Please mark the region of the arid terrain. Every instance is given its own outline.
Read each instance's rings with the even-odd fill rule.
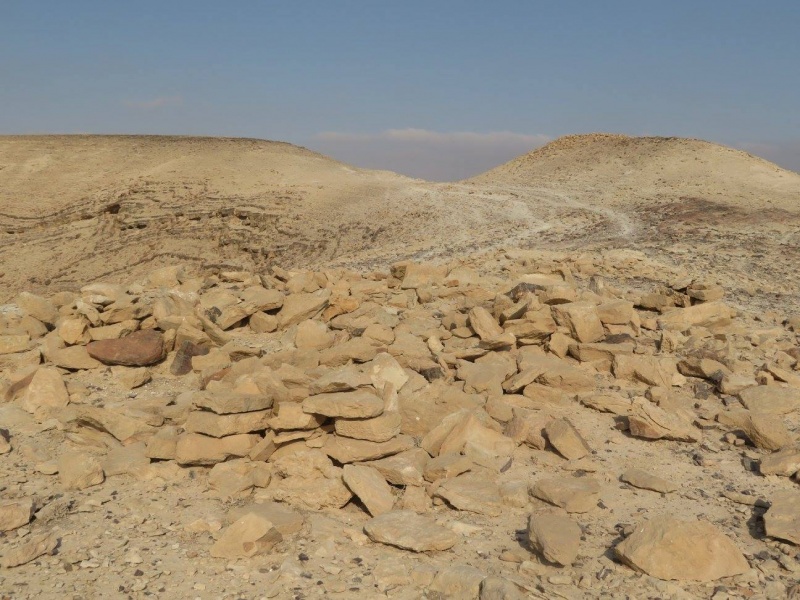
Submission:
[[[800,176],[746,153],[697,140],[595,134],[565,137],[469,180],[439,184],[349,166],[290,144],[243,139],[137,136],[6,136],[0,143],[0,598],[403,598],[455,599],[580,598],[800,598]]]

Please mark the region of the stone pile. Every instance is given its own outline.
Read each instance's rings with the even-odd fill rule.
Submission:
[[[518,510],[526,549],[545,564],[568,566],[579,560],[585,544],[580,517],[597,510],[609,481],[596,473],[603,440],[615,433],[660,444],[725,444],[752,457],[750,467],[784,486],[765,515],[766,535],[795,544],[800,543],[798,512],[800,377],[796,321],[777,322],[763,316],[759,326],[723,301],[724,289],[681,276],[656,291],[623,291],[606,282],[585,262],[568,265],[512,253],[503,257],[499,273],[461,262],[448,265],[402,262],[386,273],[359,274],[345,271],[191,274],[180,267],[166,267],[131,285],[97,283],[46,298],[24,292],[0,308],[0,360],[3,401],[20,407],[42,425],[62,429],[81,444],[36,467],[42,474],[57,475],[63,489],[83,490],[122,474],[147,480],[168,469],[205,468],[209,490],[222,499],[281,503],[304,511],[338,510],[350,504],[371,515],[362,530],[371,541],[414,552],[442,552],[458,546],[460,535],[435,521],[442,510],[455,510],[490,519]],[[677,520],[665,513],[630,528],[623,542],[605,541],[622,563],[656,578],[705,581],[741,575],[750,565],[732,539],[709,522]],[[268,553],[294,530],[282,528],[280,513],[252,510],[231,521],[210,550],[212,556],[230,559]],[[671,495],[679,488],[668,476],[637,464],[614,477],[632,488]],[[561,473],[544,472],[531,480],[508,478],[507,471],[538,451],[565,466]],[[28,525],[37,509],[24,497],[0,505],[0,528],[7,531]],[[52,538],[45,536],[5,554],[4,565],[14,566],[53,550]],[[588,414],[614,423],[603,435],[586,426]],[[14,453],[14,430],[0,436],[0,453]]]

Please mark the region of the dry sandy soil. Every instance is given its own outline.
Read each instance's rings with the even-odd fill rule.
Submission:
[[[778,446],[797,449],[800,424],[800,308],[800,175],[739,151],[697,140],[594,135],[566,137],[470,180],[439,184],[355,168],[292,145],[258,140],[135,136],[0,136],[0,342],[42,326],[23,349],[0,354],[0,505],[33,501],[32,521],[0,534],[0,559],[5,560],[38,536],[57,545],[21,566],[0,568],[0,598],[479,598],[489,600],[524,598],[800,598],[800,523],[789,524],[795,542],[766,534],[763,514],[779,493],[798,493],[798,476],[760,474],[760,462]],[[486,498],[469,498],[460,509],[436,494],[436,484],[390,484],[395,506],[419,510],[459,540],[451,550],[413,553],[376,542],[363,533],[370,516],[365,502],[285,502],[281,482],[304,480],[303,465],[269,466],[271,483],[228,494],[205,466],[143,455],[155,427],[181,435],[199,390],[251,389],[265,372],[274,373],[285,401],[305,402],[347,344],[367,344],[348,369],[369,369],[384,351],[399,361],[410,381],[397,389],[405,434],[416,444],[449,413],[468,408],[481,424],[474,431],[511,435],[513,406],[529,417],[568,418],[592,452],[581,458],[566,459],[552,444],[519,443],[502,459],[461,448],[473,473],[490,482]],[[654,576],[622,564],[614,548],[644,520],[663,514],[709,522],[742,553],[725,564],[735,575],[698,582]],[[101,315],[170,297],[168,304],[130,318],[138,328],[157,327],[172,344],[182,323],[198,325],[198,338],[214,347],[205,363],[180,377],[171,372],[175,351],[146,371],[152,379],[133,389],[126,381],[139,375],[92,363],[82,349]],[[599,484],[591,507],[567,515],[580,526],[580,551],[567,567],[546,560],[528,540],[527,516],[556,510],[527,487],[550,477]],[[276,498],[291,506],[302,522],[270,550],[253,558],[213,558],[208,551],[242,508]],[[597,349],[565,319],[532,343],[519,332],[563,301],[627,306],[623,322],[604,316]],[[505,393],[468,370],[486,358],[513,365],[501,378],[525,375],[524,353],[553,359],[571,382],[544,373]],[[196,320],[198,305],[216,320],[229,305],[245,304],[245,290],[264,285],[284,303],[229,323],[224,334]],[[64,412],[31,410],[30,373],[41,361],[62,378],[70,401]],[[756,385],[787,390],[798,406],[771,413],[759,433],[741,420],[753,412],[738,392]],[[84,322],[78,334],[54,323],[13,320],[22,290],[57,299],[62,318]],[[670,329],[658,320],[721,291],[731,315]],[[69,490],[60,456],[75,451],[96,458],[107,474],[101,484]],[[669,418],[662,430],[690,441],[632,435],[629,419],[638,403]],[[285,323],[288,299],[330,290],[330,298],[306,319]],[[619,480],[630,468],[645,469],[677,487],[662,494]],[[81,411],[97,409],[137,430],[130,437],[88,422]],[[619,352],[667,366],[639,376],[608,360]],[[330,419],[308,438],[284,442],[315,451],[335,437]],[[537,281],[520,312],[516,314],[506,293],[518,282]],[[489,330],[517,332],[511,345],[478,326],[476,306],[489,309]],[[422,269],[421,283],[408,284],[405,260],[447,265]],[[374,382],[363,385],[391,405],[393,391]],[[324,479],[342,481],[337,459]],[[119,282],[126,287],[81,288],[95,282]],[[303,334],[330,346],[308,349]],[[408,414],[419,416],[423,425],[407,424]]]

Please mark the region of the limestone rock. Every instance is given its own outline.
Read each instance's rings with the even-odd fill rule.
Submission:
[[[270,428],[276,431],[293,430],[302,430],[315,429],[321,426],[327,418],[323,415],[307,413],[303,410],[302,404],[295,402],[280,402],[273,408],[273,416],[269,419],[268,424]]]
[[[756,447],[771,451],[779,450],[792,444],[792,437],[785,425],[782,418],[778,415],[770,413],[758,413],[748,411],[741,425],[741,429],[747,437]]]
[[[352,499],[352,492],[343,482],[341,470],[332,467],[328,477],[317,477],[307,478],[299,476],[291,476],[281,481],[272,491],[273,499],[309,510],[316,511],[327,508],[341,508]]]
[[[211,392],[207,391],[196,393],[192,396],[192,405],[197,408],[211,411],[217,414],[229,414],[253,412],[266,410],[272,406],[273,400],[271,396],[264,394],[246,394],[227,391],[217,391]]]
[[[257,474],[261,477],[259,488],[267,485],[270,479],[269,466],[262,462],[255,463],[245,459],[236,459],[216,464],[209,470],[208,479],[209,486],[224,498],[240,497],[249,493],[256,483],[256,468],[263,467],[267,472]]]
[[[151,381],[152,375],[149,369],[145,368],[132,368],[119,366],[112,368],[112,372],[123,389],[131,390],[137,388]]]
[[[403,270],[404,274],[402,278],[401,289],[416,289],[431,285],[438,285],[443,283],[448,271],[447,267],[443,265],[434,265],[426,263],[408,263]]]
[[[211,465],[221,462],[231,457],[242,457],[247,456],[253,446],[262,439],[258,434],[240,434],[217,438],[195,433],[188,433],[179,436],[176,446],[175,460],[182,465]]]
[[[477,568],[467,565],[456,565],[443,568],[437,573],[428,589],[430,597],[448,600],[475,599],[479,598],[481,583],[487,576]]]
[[[583,513],[595,508],[599,499],[600,487],[599,483],[595,480],[585,477],[578,478],[574,477],[555,477],[541,479],[534,483],[530,490],[531,495],[556,506],[563,508],[569,513]]]
[[[489,311],[482,307],[475,307],[469,311],[469,323],[475,333],[479,336],[481,340],[491,340],[503,335],[504,331]]]
[[[553,313],[556,320],[569,328],[574,338],[581,342],[588,343],[597,342],[605,337],[605,333],[595,305],[589,303],[579,302],[564,304],[553,307]]]
[[[425,450],[418,448],[411,449],[380,459],[370,461],[364,464],[375,468],[390,484],[400,486],[423,486],[423,472],[431,459]]]
[[[352,438],[377,442],[385,442],[400,434],[401,426],[401,417],[399,413],[395,412],[385,412],[377,417],[369,419],[346,419],[340,418],[335,420],[335,430],[338,435]]]
[[[157,363],[165,356],[164,342],[162,334],[154,330],[142,330],[134,332],[123,338],[93,341],[88,344],[86,348],[90,356],[105,364],[112,365],[139,366],[145,366]]]
[[[470,470],[474,467],[473,461],[469,458],[459,453],[443,453],[432,459],[426,464],[424,472],[424,477],[427,481],[432,482],[445,478],[455,477]]]
[[[53,533],[44,533],[33,535],[24,542],[18,547],[6,553],[0,561],[0,565],[4,568],[12,568],[26,564],[45,554],[51,554],[56,550],[61,540]]]
[[[60,373],[55,367],[41,367],[34,374],[23,398],[22,407],[30,413],[36,414],[41,410],[65,408],[69,403],[69,395]]]
[[[790,477],[800,471],[800,446],[794,445],[765,456],[761,458],[759,468],[760,472],[764,475],[777,475],[786,477]]]
[[[275,502],[265,502],[263,503],[252,504],[232,509],[228,516],[228,521],[232,523],[248,513],[253,513],[269,521],[284,537],[298,532],[302,529],[304,522],[304,518],[301,513],[283,504]]]
[[[13,530],[28,524],[31,520],[35,509],[35,505],[32,499],[28,498],[23,500],[7,501],[0,504],[0,532],[4,532]]]
[[[271,414],[270,410],[228,414],[219,414],[209,411],[192,411],[189,415],[184,426],[185,430],[190,433],[204,434],[217,438],[238,434],[243,434],[266,430]]]
[[[62,348],[50,352],[48,358],[54,365],[65,369],[76,370],[94,369],[100,367],[101,363],[90,356],[85,346],[71,346],[70,347]]]
[[[53,303],[45,298],[28,292],[22,292],[15,297],[15,303],[27,314],[47,325],[54,326],[58,319],[59,314],[57,309]]]
[[[120,446],[111,450],[104,459],[101,464],[104,473],[106,477],[125,474],[130,474],[134,475],[142,473],[150,463],[150,459],[146,456],[146,446],[144,442],[138,442],[125,446]]]
[[[766,386],[762,385],[748,388],[741,390],[738,395],[745,407],[751,411],[781,414],[793,412],[800,408],[800,389],[773,385]]]
[[[395,498],[388,483],[374,467],[348,464],[343,467],[343,481],[347,486],[361,501],[373,517],[386,513],[392,510]]]
[[[351,365],[330,370],[311,383],[309,387],[309,393],[312,395],[335,392],[345,392],[368,386],[372,383],[372,379],[369,374],[364,372],[360,366],[355,366]],[[374,389],[383,389],[377,387]]]
[[[582,404],[588,407],[601,412],[611,413],[616,415],[625,416],[629,415],[632,407],[631,400],[621,395],[609,393],[602,393],[600,394],[592,394],[582,397],[580,400]]]
[[[324,289],[311,293],[296,293],[288,295],[284,300],[282,308],[278,314],[279,322],[279,326],[284,329],[288,327],[299,323],[314,316],[328,305],[331,294],[330,290]]]
[[[800,545],[800,492],[793,490],[782,490],[774,494],[771,498],[771,506],[764,516],[764,522],[767,536],[788,541],[796,545]]]
[[[120,411],[90,406],[77,406],[75,412],[75,421],[80,423],[108,433],[121,442],[126,442],[133,438],[141,439],[155,433],[155,428],[143,421],[129,416]]]
[[[696,442],[701,439],[701,434],[687,421],[677,414],[666,411],[643,399],[635,400],[632,406],[632,411],[628,419],[631,435],[648,439],[667,439],[679,441]]]
[[[373,460],[396,454],[403,451],[408,450],[415,445],[412,437],[401,435],[384,442],[374,442],[337,436],[328,436],[322,448],[326,454],[338,462],[343,464]]]
[[[223,531],[221,535],[211,548],[210,553],[212,557],[232,560],[238,558],[247,558],[269,552],[276,544],[282,540],[282,536],[270,521],[259,514],[251,512],[241,517]]]
[[[444,480],[436,489],[435,495],[445,500],[451,505],[457,509],[495,517],[503,513],[503,504],[498,485],[484,475],[470,473]]]
[[[64,488],[68,490],[81,490],[96,485],[101,484],[104,480],[104,473],[101,465],[97,458],[89,454],[80,452],[67,452],[58,457],[58,470],[59,478]]]
[[[504,431],[504,435],[512,439],[518,443],[523,443],[535,449],[544,450],[546,446],[545,430],[552,419],[549,415],[536,412],[517,407],[512,407],[512,419],[508,422]],[[562,441],[566,448],[567,440]]]
[[[741,552],[730,539],[709,523],[702,521],[683,521],[670,516],[657,516],[638,525],[635,531],[616,547],[615,552],[620,560],[634,569],[664,580],[712,581],[741,574],[748,570],[749,566]]]
[[[664,313],[657,321],[659,329],[674,331],[685,331],[694,326],[706,327],[729,323],[732,315],[731,308],[720,302],[709,302],[685,308],[674,309]]]
[[[19,353],[28,350],[32,345],[29,334],[16,334],[14,335],[0,335],[0,355]]]
[[[581,458],[591,453],[591,450],[586,442],[568,419],[558,419],[550,421],[545,427],[544,430],[548,440],[553,447],[566,459],[571,460]]]
[[[409,380],[409,376],[395,358],[391,354],[383,352],[376,355],[374,359],[369,363],[369,377],[375,389],[379,391],[383,391],[385,384],[390,383],[393,385],[395,390],[400,390],[405,384]]]
[[[372,541],[389,545],[416,552],[442,551],[453,547],[458,542],[458,537],[452,531],[436,524],[433,519],[419,515],[409,510],[395,510],[374,518],[365,524],[364,531]]]
[[[642,489],[646,489],[662,493],[669,493],[678,489],[677,485],[641,469],[637,469],[633,468],[626,471],[621,475],[620,479],[624,482],[628,483],[633,486]]]
[[[323,415],[329,417],[339,417],[353,419],[376,417],[383,412],[384,404],[383,400],[368,390],[358,390],[350,392],[341,392],[321,394],[307,398],[303,403],[303,410],[308,413]]]
[[[438,453],[460,453],[469,454],[473,452],[492,457],[509,457],[513,453],[517,446],[516,442],[497,431],[486,426],[473,414],[467,413],[452,429],[442,442],[439,448]]]
[[[526,596],[517,584],[501,577],[493,576],[488,576],[481,582],[479,600],[523,600]]]
[[[575,562],[580,548],[581,528],[568,517],[550,513],[539,513],[530,515],[528,523],[528,538],[532,547],[548,561],[563,566],[568,566]]]

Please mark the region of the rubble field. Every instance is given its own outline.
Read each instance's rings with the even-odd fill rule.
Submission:
[[[369,273],[341,269],[249,272],[172,265],[120,284],[97,282],[47,296],[21,291],[0,308],[0,598],[358,598],[510,600],[520,598],[800,598],[800,316],[759,310],[730,301],[720,283],[626,250],[575,253],[498,249],[445,263],[399,262]]]

